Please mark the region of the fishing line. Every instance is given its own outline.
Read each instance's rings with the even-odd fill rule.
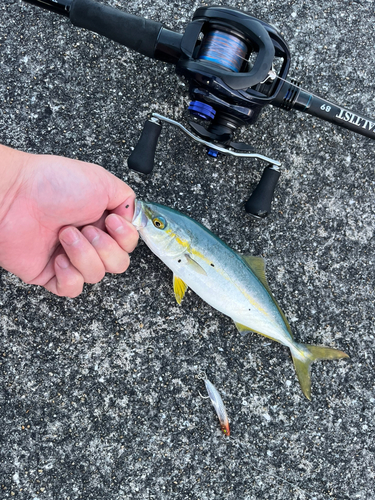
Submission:
[[[290,80],[283,78],[276,74],[276,73],[272,68],[268,74],[267,78],[261,82],[259,83],[262,84],[266,83],[268,79],[274,80],[277,79],[287,83],[291,83],[291,80],[293,81],[293,79]],[[309,90],[308,90],[301,86],[297,83],[294,84],[298,87],[298,89],[309,94],[315,98],[321,98],[315,94]],[[249,60],[246,61],[249,63]],[[295,80],[294,80],[295,83],[297,81]]]
[[[199,53],[198,59],[202,59],[216,64],[237,73],[239,73],[244,60],[247,60],[245,56],[248,52],[248,48],[245,42],[238,37],[231,33],[223,31],[223,28],[219,29],[215,29],[206,34],[202,42]]]
[[[277,75],[275,70],[271,69],[268,74],[266,78],[258,84],[263,84],[267,82],[270,78],[273,82],[276,78],[283,82],[290,83],[290,80],[288,80]],[[320,96],[318,96],[312,92],[304,88],[297,84],[298,88],[302,91],[307,92],[316,98]],[[237,57],[240,58],[248,64],[251,64],[250,59],[242,56],[239,54],[237,54]]]
[[[276,74],[274,70],[271,70],[268,76],[264,81],[260,82],[262,84],[266,82],[270,77],[272,81],[276,79],[276,78],[284,82],[288,83],[292,82],[291,81],[281,77]],[[318,97],[317,95],[310,91],[306,89],[305,89],[298,84],[296,84],[299,90],[309,93],[311,96]]]

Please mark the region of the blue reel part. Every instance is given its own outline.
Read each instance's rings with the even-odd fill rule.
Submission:
[[[212,157],[215,158],[217,158],[218,154],[218,151],[212,148],[210,148],[207,150],[207,154]]]
[[[205,103],[198,101],[191,101],[188,108],[189,111],[192,115],[206,120],[213,119],[216,113],[216,112],[213,107]]]

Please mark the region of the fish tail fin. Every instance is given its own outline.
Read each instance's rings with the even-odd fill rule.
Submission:
[[[292,356],[297,376],[303,392],[307,399],[311,400],[311,378],[310,374],[311,370],[311,363],[317,360],[335,359],[348,358],[349,356],[345,353],[343,351],[328,347],[312,346],[304,344],[296,344],[296,350],[292,350]]]

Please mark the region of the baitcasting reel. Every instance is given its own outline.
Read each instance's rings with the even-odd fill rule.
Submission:
[[[161,23],[150,21],[98,3],[93,0],[24,0],[67,16],[74,25],[94,31],[144,55],[176,65],[176,71],[189,82],[189,93],[192,100],[188,109],[195,119],[189,122],[192,132],[174,120],[155,114],[146,123],[139,142],[128,161],[129,167],[139,172],[150,173],[154,165],[154,156],[162,121],[178,127],[191,138],[207,147],[209,155],[216,157],[219,153],[250,158],[258,158],[268,163],[260,182],[245,207],[247,212],[259,217],[264,217],[269,213],[273,192],[280,174],[280,163],[258,154],[248,144],[232,141],[238,127],[254,124],[263,107],[269,104],[287,110],[295,109],[325,120],[370,138],[375,139],[375,121],[361,116],[303,90],[294,80],[287,80],[290,63],[290,52],[284,39],[274,27],[245,13],[231,8],[215,6],[198,8],[183,34],[174,32],[163,27]]]

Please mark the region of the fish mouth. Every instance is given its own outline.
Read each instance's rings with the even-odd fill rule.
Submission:
[[[140,200],[136,199],[135,202],[135,208],[132,223],[138,230],[145,227],[147,224],[148,219],[145,213],[144,207],[144,203]]]

